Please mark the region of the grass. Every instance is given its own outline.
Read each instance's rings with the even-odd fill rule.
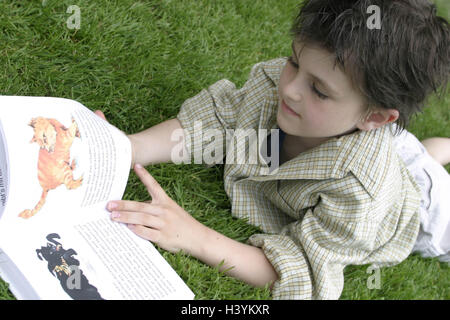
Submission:
[[[228,78],[239,86],[244,83],[252,65],[258,62],[290,54],[289,26],[296,12],[297,0],[278,1],[274,0],[243,1],[237,0],[213,1],[209,0],[163,1],[100,0],[95,2],[84,0],[11,1],[0,1],[0,11],[4,13],[0,22],[0,94],[66,97],[79,101],[92,110],[102,109],[111,123],[127,133],[137,132],[167,119],[175,117],[183,101],[219,79]],[[223,188],[223,166],[209,168],[199,165],[180,165],[162,164],[147,167],[170,196],[201,222],[236,240],[243,241],[258,230],[242,221],[231,217],[229,202]],[[367,283],[371,274],[367,272],[368,266],[350,266],[345,269],[345,285],[341,299],[450,299],[450,268],[446,264],[412,255],[398,266],[380,269],[380,289],[369,289]],[[193,291],[198,299],[271,299],[268,289],[255,289],[218,271],[188,256],[160,251]],[[410,130],[420,138],[435,136],[450,136],[449,94],[443,100],[431,99],[425,112],[411,123]],[[124,199],[147,200],[149,196],[135,175],[131,174]],[[75,3],[81,10],[81,24],[79,30],[67,28],[66,21],[72,15],[65,10]],[[0,280],[0,299],[14,299],[5,283]],[[449,3],[439,0],[440,13],[449,17]]]

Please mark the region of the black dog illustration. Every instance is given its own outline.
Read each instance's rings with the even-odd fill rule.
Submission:
[[[40,249],[36,249],[37,256],[41,260],[45,259],[48,263],[48,268],[51,274],[57,278],[65,292],[74,300],[103,300],[97,290],[97,288],[91,285],[88,280],[79,267],[80,262],[72,256],[77,254],[75,250],[71,249],[65,250],[59,242],[55,240],[55,238],[60,239],[60,235],[54,233],[47,235],[46,240],[48,240],[47,246]],[[73,285],[74,277],[79,277],[76,282],[80,285]]]

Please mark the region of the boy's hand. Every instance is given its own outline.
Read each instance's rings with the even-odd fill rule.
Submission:
[[[273,283],[278,277],[277,273],[266,257],[262,249],[231,239],[205,226],[196,220],[169,197],[154,178],[140,165],[136,164],[134,170],[146,187],[152,198],[152,202],[118,201],[110,201],[107,207],[111,212],[112,219],[119,222],[126,223],[131,230],[142,238],[152,241],[164,249],[171,252],[177,252],[181,250],[213,267],[219,266],[225,273],[255,286],[262,286]],[[111,204],[117,205],[114,209]]]
[[[168,196],[155,179],[141,165],[137,164],[134,167],[135,172],[144,184],[152,198],[150,202],[122,201],[112,201],[108,203],[107,208],[111,213],[111,218],[115,221],[125,223],[134,233],[143,238],[155,243],[165,250],[172,252],[177,252],[181,250],[187,253],[192,254],[204,233],[206,227],[196,220]]]
[[[133,141],[130,137],[131,136],[126,135],[125,131],[124,133],[128,138],[130,140],[132,151],[132,156],[131,167],[133,167],[135,163],[135,149]],[[101,110],[96,110],[94,113],[101,118],[109,123],[109,122],[106,118],[104,114]]]

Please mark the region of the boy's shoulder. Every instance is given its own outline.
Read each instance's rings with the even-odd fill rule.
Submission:
[[[394,137],[392,129],[389,124],[375,130],[367,131],[358,131],[340,138],[341,142],[335,160],[335,170],[344,174],[351,172],[359,181],[367,192],[372,198],[376,198],[380,192],[385,191],[386,186],[390,185],[387,180],[395,177],[400,180],[404,178],[402,175],[402,165],[397,156],[394,146]]]

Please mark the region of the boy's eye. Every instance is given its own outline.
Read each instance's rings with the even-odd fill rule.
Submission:
[[[311,87],[312,91],[321,99],[324,100],[328,98],[328,96],[327,96],[318,90],[314,82]],[[295,62],[294,61],[292,56],[290,56],[289,58],[288,56],[288,61],[294,68],[298,69],[299,67],[299,65]]]
[[[291,55],[288,59],[288,62],[295,68],[299,68],[299,65],[296,63],[294,61]]]
[[[315,94],[321,99],[324,100],[328,98],[329,97],[325,95],[316,88],[315,83],[312,84],[312,89]]]

